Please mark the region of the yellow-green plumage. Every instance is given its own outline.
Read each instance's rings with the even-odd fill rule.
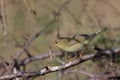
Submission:
[[[64,51],[69,52],[71,53],[80,51],[84,49],[86,45],[88,45],[93,38],[94,38],[100,33],[106,30],[108,28],[104,28],[104,29],[90,35],[88,35],[86,39],[81,42],[78,42],[74,44],[70,45],[68,40],[67,39],[63,39],[55,43],[55,47],[56,46],[60,49]]]
[[[88,42],[89,41],[85,41],[81,43],[77,43],[72,45],[67,44],[69,43],[64,43],[64,40],[61,41],[57,43],[56,42],[56,46],[62,50],[66,51],[67,52],[71,52],[69,53],[80,51],[85,47]]]

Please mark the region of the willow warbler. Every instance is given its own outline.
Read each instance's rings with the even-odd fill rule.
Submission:
[[[92,38],[93,39],[99,34],[107,29],[108,28],[105,28],[95,33],[90,34],[90,35],[84,34],[80,35],[85,37],[85,39],[81,41],[71,45],[70,43],[69,45],[69,41],[66,39],[61,39],[60,41],[56,41],[55,43],[55,47],[56,46],[61,50],[65,51],[66,52],[72,53],[80,51],[84,49],[90,42],[91,40],[92,42]]]

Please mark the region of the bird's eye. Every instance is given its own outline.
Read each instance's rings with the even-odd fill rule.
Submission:
[[[55,43],[57,44],[59,42],[56,41]]]

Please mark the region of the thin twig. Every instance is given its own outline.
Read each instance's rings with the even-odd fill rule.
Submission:
[[[11,73],[10,70],[10,66],[8,66],[8,64],[1,55],[0,58],[0,60],[3,62],[0,63],[1,67],[0,68],[4,68],[8,71],[9,75]],[[2,65],[3,63],[3,67]],[[1,65],[1,63],[2,63],[2,64]]]
[[[56,11],[53,11],[53,14],[55,21],[57,18],[61,13],[64,8],[65,7],[73,0],[67,0],[62,4],[61,5]]]
[[[19,52],[17,52],[17,54],[16,58],[17,58],[24,52],[26,52],[27,56],[30,57],[32,56],[29,51],[28,49],[33,41],[40,35],[43,30],[44,29],[40,29],[40,30],[31,36],[26,43],[25,42],[22,48],[22,49],[24,49]],[[37,26],[38,27],[39,27],[36,22],[35,18],[31,12],[32,11],[33,11],[31,7],[29,5],[27,0],[23,0],[24,3],[27,9],[30,14],[31,18],[30,21],[31,19],[33,23],[34,22]]]
[[[6,14],[6,9],[5,0],[1,0],[1,6],[2,4],[1,9],[2,7],[1,11],[2,10],[1,20],[3,33],[4,38],[6,47],[7,47],[7,53],[10,53],[10,49],[7,36],[7,27]]]
[[[77,17],[66,7],[63,8],[66,10],[66,11],[77,23],[78,24],[81,26],[82,25],[81,22],[81,20],[80,22],[78,18],[77,20]]]
[[[30,72],[20,72],[16,74],[7,75],[3,76],[0,77],[0,80],[13,79],[19,77],[29,77],[42,76],[46,74],[58,71],[67,69],[68,68],[75,66],[84,62],[88,60],[90,60],[97,57],[103,56],[105,54],[110,54],[108,55],[113,54],[118,54],[116,53],[120,52],[120,48],[118,48],[111,51],[112,50],[103,50],[99,52],[101,53],[98,52],[94,54],[92,54],[86,55],[79,59],[77,59],[73,61],[68,62],[68,63],[57,66],[52,66],[54,67],[47,66],[41,70],[40,71]],[[107,75],[104,77],[110,78],[119,77],[120,75],[119,73],[117,76],[113,74],[109,74],[111,75]]]
[[[36,60],[42,60],[42,59],[45,59],[49,57],[49,53],[43,53],[42,55],[33,56],[29,58],[25,58],[25,59],[23,59],[22,61],[20,61],[19,65],[26,64],[33,62],[33,61],[36,61]],[[104,52],[103,53],[107,54],[107,55],[110,55],[114,53],[114,54],[118,54],[120,52],[120,47],[117,48],[112,50],[104,50]],[[58,56],[59,57],[59,56],[62,56],[64,54],[60,52],[54,52],[52,53],[53,56]],[[85,55],[87,57],[88,56],[89,57],[89,56],[92,56],[93,54]],[[95,54],[94,55],[95,55]]]

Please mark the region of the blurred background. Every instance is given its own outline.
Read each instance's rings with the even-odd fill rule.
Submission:
[[[87,33],[87,34],[95,32],[107,26],[108,30],[97,37],[92,41],[91,45],[99,46],[100,48],[107,49],[113,49],[119,47],[120,43],[120,0],[4,0],[4,7],[5,13],[2,12],[2,4],[3,6],[2,0],[1,0],[0,5],[0,27],[1,25],[0,32],[0,55],[5,60],[9,62],[11,62],[22,49],[19,45],[24,46],[24,45],[31,36],[40,31],[43,30],[43,32],[33,41],[32,42],[28,49],[31,54],[34,55],[38,55],[46,53],[49,49],[48,48],[50,44],[52,47],[52,52],[60,50],[56,48],[52,45],[55,40],[57,40],[57,28],[59,27],[61,36],[70,36],[76,34],[78,34]],[[119,56],[118,54],[112,66],[108,64],[110,61],[109,57],[101,58],[87,61],[81,64],[66,70],[76,70],[80,71],[84,70],[92,74],[99,74],[97,75],[103,74],[107,72],[120,71],[119,62]],[[80,73],[69,73],[69,72],[63,75],[62,74],[62,78],[59,78],[60,74],[60,72],[55,72],[43,76],[37,77],[32,78],[31,80],[88,80],[89,78],[88,76]],[[60,63],[54,59],[52,60],[51,61],[49,57],[48,59],[40,60],[31,63],[27,65],[26,71],[36,71],[41,69],[47,65],[52,66],[58,65],[62,64]],[[25,53],[21,54],[23,55],[19,55],[19,60],[21,60],[27,57]],[[4,33],[4,29],[3,25],[6,24],[5,29],[7,35],[5,37]],[[5,14],[5,18],[1,17],[2,13]],[[90,50],[91,54],[95,50]],[[64,61],[68,61],[65,57]],[[5,19],[5,23],[2,21]]]

